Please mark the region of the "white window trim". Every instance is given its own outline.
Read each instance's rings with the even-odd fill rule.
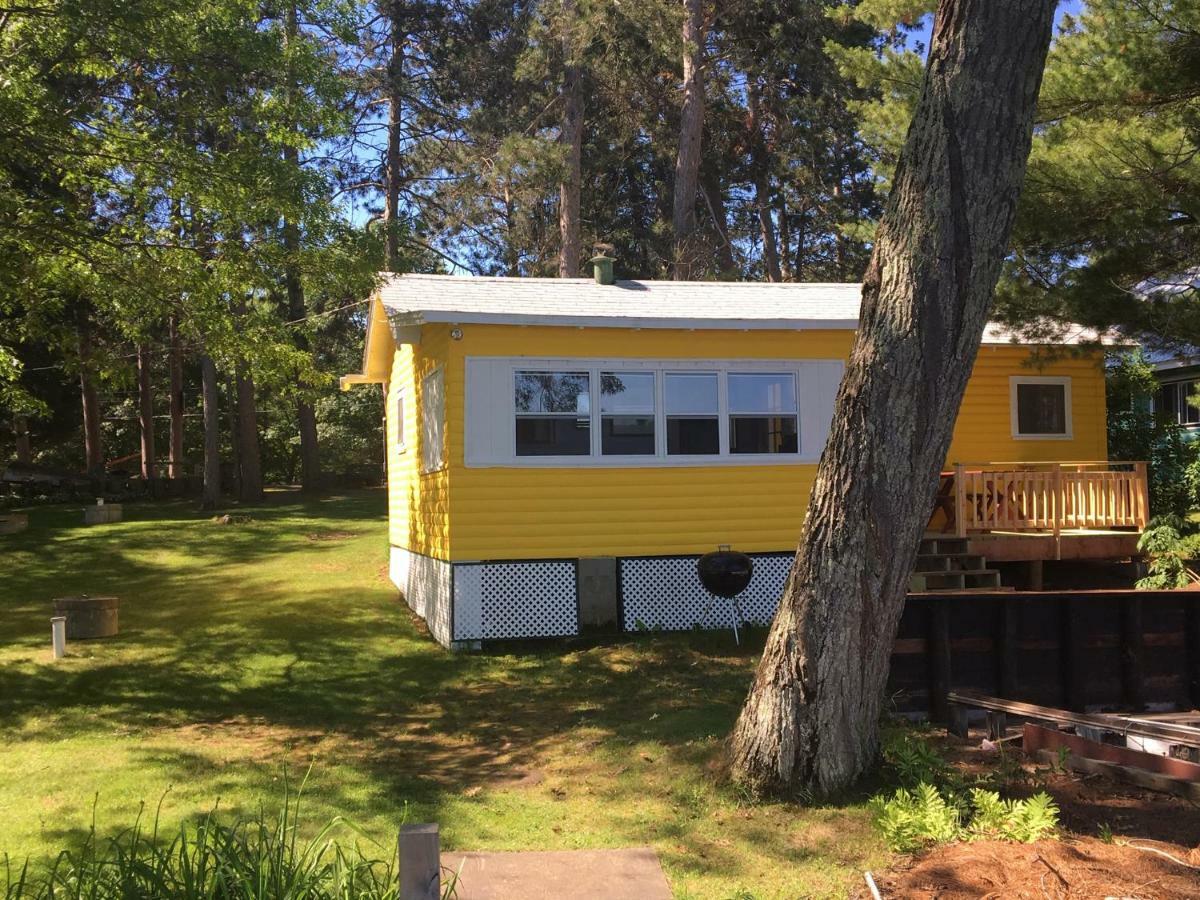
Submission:
[[[443,470],[447,467],[446,438],[446,406],[444,369],[438,367],[425,374],[421,381],[421,420],[420,439],[422,443],[420,465],[420,475],[429,474]],[[429,430],[428,424],[431,420],[430,392],[427,386],[431,379],[439,378],[441,382],[441,394],[440,425],[437,431],[439,444],[436,449],[436,456],[431,452],[427,453],[426,438]]]
[[[1177,392],[1177,406],[1174,418],[1174,424],[1178,427],[1184,429],[1200,429],[1200,422],[1189,422],[1182,420],[1186,418],[1186,411],[1187,395],[1181,389],[1183,385],[1194,384],[1200,384],[1200,377],[1193,375],[1160,381],[1159,388],[1174,387]],[[1155,399],[1151,397],[1151,411],[1153,412]]]
[[[844,369],[844,361],[837,359],[630,359],[498,357],[480,357],[475,359],[502,364],[508,371],[506,403],[495,412],[507,421],[501,445],[486,461],[467,459],[466,466],[473,468],[629,468],[812,465],[819,461],[828,433],[807,434],[804,393],[806,367],[816,364],[837,366],[838,381]],[[588,371],[591,385],[600,385],[600,371],[632,371],[647,370],[656,372],[655,455],[601,455],[600,402],[591,402],[591,454],[567,456],[517,456],[515,444],[516,403],[511,386],[515,371]],[[796,378],[799,452],[774,454],[730,454],[729,449],[729,412],[726,374],[731,373],[788,373]],[[689,372],[709,371],[718,373],[718,416],[720,453],[715,455],[666,455],[666,443],[664,374]],[[479,422],[471,423],[470,400],[464,406],[464,428],[470,434],[472,427],[482,427]]]
[[[1010,415],[1011,437],[1015,440],[1025,440],[1044,441],[1055,440],[1060,441],[1073,440],[1072,380],[1070,376],[1010,376]],[[1060,385],[1064,386],[1064,402],[1066,431],[1062,434],[1024,434],[1019,431],[1018,400],[1018,386],[1023,384]]]

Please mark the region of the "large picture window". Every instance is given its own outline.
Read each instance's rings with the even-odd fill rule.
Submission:
[[[656,451],[655,430],[655,408],[656,380],[654,372],[636,371],[600,372],[601,454],[613,456],[632,455],[654,455]]]
[[[521,456],[558,456],[587,455],[591,454],[590,407],[590,378],[587,372],[564,371],[560,372],[517,371],[514,380],[514,400],[516,415],[516,455]]]
[[[729,373],[728,378],[729,433],[730,452],[734,454],[765,454],[798,453],[798,411],[795,375],[788,373]]]
[[[1071,380],[1066,377],[1015,377],[1010,379],[1012,430],[1014,438],[1068,439],[1072,434],[1071,411]]]
[[[720,453],[720,418],[718,376],[715,372],[668,373],[664,374],[664,395],[667,444],[667,455],[715,455]]]

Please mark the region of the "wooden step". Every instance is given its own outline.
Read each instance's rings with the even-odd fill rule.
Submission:
[[[926,537],[921,540],[919,547],[919,555],[959,555],[966,554],[969,549],[967,538],[951,537]]]
[[[918,573],[972,570],[986,569],[986,558],[980,555],[952,554],[924,554],[918,556],[914,571]]]
[[[947,590],[988,589],[994,590],[1000,588],[1000,574],[997,570],[987,569],[966,569],[938,572],[925,572],[915,573],[910,577],[909,590],[914,593]]]

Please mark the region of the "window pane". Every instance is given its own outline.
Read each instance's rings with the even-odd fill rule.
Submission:
[[[601,434],[602,454],[607,455],[651,455],[655,454],[654,420],[653,416],[603,416],[601,423]]]
[[[717,373],[667,373],[664,377],[665,411],[667,415],[689,415],[718,414]]]
[[[540,372],[520,371],[515,373],[515,407],[518,413],[577,413],[586,415],[590,412],[589,377],[586,372]]]
[[[1041,435],[1051,435],[1066,434],[1066,419],[1065,386],[1060,384],[1044,384],[1026,383],[1017,385],[1018,427],[1018,434]]]
[[[668,418],[666,423],[667,433],[667,452],[671,455],[714,455],[719,453],[719,423],[717,417],[698,417],[694,418]]]
[[[600,376],[601,388],[601,412],[620,414],[648,414],[653,415],[655,407],[655,375],[651,372],[602,372]]]
[[[1180,407],[1183,413],[1181,421],[1185,424],[1195,424],[1200,423],[1200,410],[1192,403],[1198,385],[1196,381],[1180,383]]]
[[[796,400],[795,377],[789,374],[732,374],[728,375],[729,409],[731,413],[793,413],[797,411]]]
[[[736,454],[765,453],[798,453],[797,421],[795,416],[730,416],[730,452]]]
[[[518,416],[516,420],[516,455],[524,456],[590,455],[590,423],[588,419],[569,416],[538,417],[532,416]]]
[[[1174,384],[1166,384],[1161,386],[1155,396],[1155,412],[1162,414],[1172,421],[1177,421],[1178,411],[1178,386]]]

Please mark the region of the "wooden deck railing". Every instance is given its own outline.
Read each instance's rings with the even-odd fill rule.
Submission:
[[[1143,530],[1149,517],[1146,462],[1056,462],[1052,463],[1012,463],[956,464],[952,472],[944,472],[937,505],[943,513],[945,530],[961,536],[980,531],[1045,531],[1057,534],[1062,530],[1125,528]]]

